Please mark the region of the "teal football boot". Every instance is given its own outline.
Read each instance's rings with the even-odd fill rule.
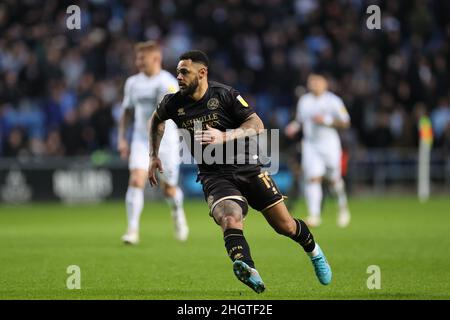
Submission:
[[[328,285],[331,281],[332,277],[332,273],[330,265],[329,265],[325,256],[319,245],[316,242],[316,249],[317,247],[319,253],[318,255],[314,257],[310,257],[312,264],[313,264],[316,275],[320,283],[324,285]]]
[[[240,260],[236,260],[233,264],[233,269],[234,273],[239,280],[248,286],[252,289],[257,293],[261,293],[265,290],[265,286],[257,270],[249,266],[244,262]]]

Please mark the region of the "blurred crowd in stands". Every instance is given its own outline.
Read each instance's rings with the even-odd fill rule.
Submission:
[[[22,155],[42,156],[85,155],[97,150],[115,151],[117,123],[120,114],[124,80],[135,72],[133,46],[136,41],[157,40],[164,46],[164,67],[174,74],[178,56],[184,51],[195,48],[206,51],[211,59],[210,78],[236,87],[256,109],[268,128],[283,128],[293,117],[298,97],[305,92],[305,80],[311,69],[320,68],[328,73],[331,89],[343,98],[352,118],[352,129],[346,136],[360,148],[415,147],[417,143],[417,121],[420,116],[428,114],[432,121],[435,138],[434,148],[450,149],[450,1],[426,0],[383,1],[345,0],[210,0],[206,1],[184,0],[85,0],[71,1],[49,0],[3,0],[0,4],[0,157],[16,157]],[[75,3],[81,8],[81,30],[69,30],[66,25],[67,7]],[[381,7],[381,30],[368,30],[366,7],[375,3]]]

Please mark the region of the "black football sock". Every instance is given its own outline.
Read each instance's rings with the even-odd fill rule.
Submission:
[[[250,253],[250,249],[248,244],[243,234],[243,231],[239,229],[228,229],[224,231],[224,237],[225,245],[228,255],[233,262],[236,260],[240,260],[244,262],[252,268],[254,268],[254,262],[251,257]]]
[[[302,246],[305,251],[309,253],[313,251],[315,247],[315,242],[312,234],[307,226],[302,220],[298,219],[294,219],[296,223],[297,228],[296,233],[296,235],[292,237],[291,238]]]

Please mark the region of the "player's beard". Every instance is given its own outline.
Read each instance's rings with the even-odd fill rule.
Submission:
[[[199,84],[198,78],[195,78],[190,84],[183,89],[180,88],[180,91],[181,95],[185,96],[189,96],[193,94],[196,90]]]

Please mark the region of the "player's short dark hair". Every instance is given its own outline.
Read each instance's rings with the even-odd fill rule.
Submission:
[[[323,78],[327,79],[329,74],[328,73],[326,69],[321,67],[315,67],[317,68],[313,68],[313,69],[310,73],[310,75],[314,75],[323,77]]]
[[[200,63],[204,65],[208,68],[209,68],[209,59],[207,55],[203,51],[197,50],[192,50],[184,53],[179,57],[179,60],[192,60],[192,62]]]

